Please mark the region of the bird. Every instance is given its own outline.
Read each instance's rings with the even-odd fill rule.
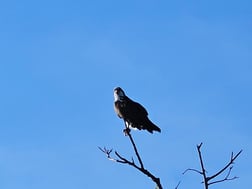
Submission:
[[[140,104],[132,100],[128,97],[126,95],[122,88],[118,87],[117,87],[115,88],[114,89],[114,109],[119,118],[123,119],[125,124],[126,129],[124,129],[124,132],[126,136],[130,131],[130,129],[146,130],[151,133],[153,133],[153,131],[161,132],[161,129],[153,123],[152,122],[148,117],[148,113],[146,109]]]

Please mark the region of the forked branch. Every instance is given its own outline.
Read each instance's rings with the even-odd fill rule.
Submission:
[[[137,158],[139,163],[139,165],[136,164],[133,158],[130,160],[129,160],[121,155],[116,151],[114,152],[116,156],[116,158],[113,158],[111,155],[112,149],[108,149],[104,147],[105,148],[98,147],[102,152],[106,154],[107,158],[112,161],[123,164],[127,164],[135,168],[144,174],[152,179],[152,180],[156,185],[158,189],[163,189],[162,184],[161,186],[160,178],[159,178],[155,176],[150,172],[146,169],[145,170],[143,162],[139,154],[135,143],[132,136],[129,131],[127,131],[126,136],[128,136],[130,140]]]
[[[242,150],[241,150],[236,154],[234,156],[234,154],[232,151],[230,161],[221,169],[211,176],[207,176],[206,170],[204,164],[203,158],[201,152],[201,148],[202,144],[201,142],[198,146],[197,144],[197,149],[199,157],[201,169],[201,171],[197,170],[198,169],[194,169],[188,168],[190,169],[185,170],[183,174],[184,174],[188,171],[193,171],[197,173],[202,175],[203,177],[203,181],[205,188],[206,189],[208,189],[209,185],[210,185],[226,181],[237,179],[239,177],[235,176],[230,178],[230,176],[233,166],[231,166],[239,155],[241,154]],[[215,180],[216,181],[212,180],[216,178],[219,176],[225,171],[227,170],[228,168],[228,171],[226,175],[223,179]]]

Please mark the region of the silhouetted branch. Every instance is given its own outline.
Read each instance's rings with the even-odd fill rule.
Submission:
[[[175,188],[175,189],[179,189],[178,188],[181,183],[181,182],[180,180]]]
[[[129,132],[128,135],[134,149],[136,155],[140,164],[141,168],[145,169],[144,168],[144,166],[140,156],[137,149],[134,141],[131,134]]]
[[[202,156],[200,149],[202,145],[202,143],[201,143],[198,145],[197,146],[198,153],[199,155],[201,168],[202,172],[201,172],[203,176],[204,181],[205,189],[208,189],[208,183],[206,173],[206,171],[204,167]]]
[[[124,163],[124,162],[118,159],[112,158],[111,155],[110,155],[113,150],[114,149],[108,149],[105,147],[102,149],[101,147],[97,147],[105,154],[106,154],[107,158],[112,161],[114,161],[120,163]]]
[[[160,178],[156,177],[146,169],[145,170],[144,165],[141,158],[139,154],[136,146],[132,136],[129,131],[124,131],[128,133],[124,134],[129,137],[130,140],[137,158],[140,165],[139,167],[136,163],[135,163],[133,158],[132,157],[131,161],[122,156],[116,151],[115,152],[115,156],[116,154],[117,158],[112,158],[110,154],[111,154],[112,150],[112,149],[109,150],[104,147],[103,149],[100,147],[98,147],[102,152],[106,154],[107,158],[110,160],[118,163],[127,164],[135,168],[147,176],[151,178],[153,182],[155,182],[158,188],[158,189],[162,189],[163,188],[160,181]]]
[[[200,174],[202,174],[202,172],[196,169],[189,168],[185,170],[182,174],[184,174],[188,171],[192,171],[196,172]]]
[[[220,180],[214,181],[209,183],[209,185],[221,182],[231,180],[237,179],[239,177],[235,176],[231,178],[229,178],[229,176],[233,167],[232,165],[229,169],[229,170],[225,178]]]
[[[190,168],[185,170],[183,173],[184,174],[188,171],[193,171],[198,173],[202,175],[203,177],[203,181],[205,188],[206,189],[208,189],[209,185],[210,185],[226,181],[237,179],[239,177],[235,177],[237,176],[231,178],[229,177],[231,173],[233,166],[230,165],[234,164],[235,159],[241,154],[242,150],[239,151],[235,156],[233,152],[232,151],[230,161],[221,169],[216,173],[211,176],[207,176],[204,164],[203,159],[201,152],[201,148],[202,144],[201,142],[198,146],[197,144],[197,149],[199,157],[201,169],[201,171],[200,171],[196,169],[192,169]],[[224,171],[228,169],[229,167],[229,169],[226,176],[222,179],[214,181],[210,181],[221,175]]]
[[[225,167],[215,174],[213,176],[209,177],[208,176],[208,180],[210,180],[216,177],[222,173],[224,171],[232,164],[233,164],[235,159],[241,154],[242,150],[241,150],[234,156],[233,152],[231,153],[231,157],[229,162]],[[232,167],[230,170],[231,172]]]

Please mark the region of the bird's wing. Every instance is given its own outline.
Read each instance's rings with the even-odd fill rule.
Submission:
[[[128,116],[127,117],[134,119],[136,116],[140,118],[141,117],[146,117],[148,114],[147,110],[140,104],[128,98],[126,103],[125,104],[126,107],[124,108],[125,110],[124,114]]]

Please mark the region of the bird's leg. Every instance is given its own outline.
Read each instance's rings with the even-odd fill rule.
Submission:
[[[123,131],[126,137],[127,136],[128,136],[131,130],[129,129],[131,128],[127,128],[123,130]]]
[[[131,131],[127,122],[125,121],[124,120],[125,125],[125,129],[123,131],[125,136],[128,136],[130,132]]]

